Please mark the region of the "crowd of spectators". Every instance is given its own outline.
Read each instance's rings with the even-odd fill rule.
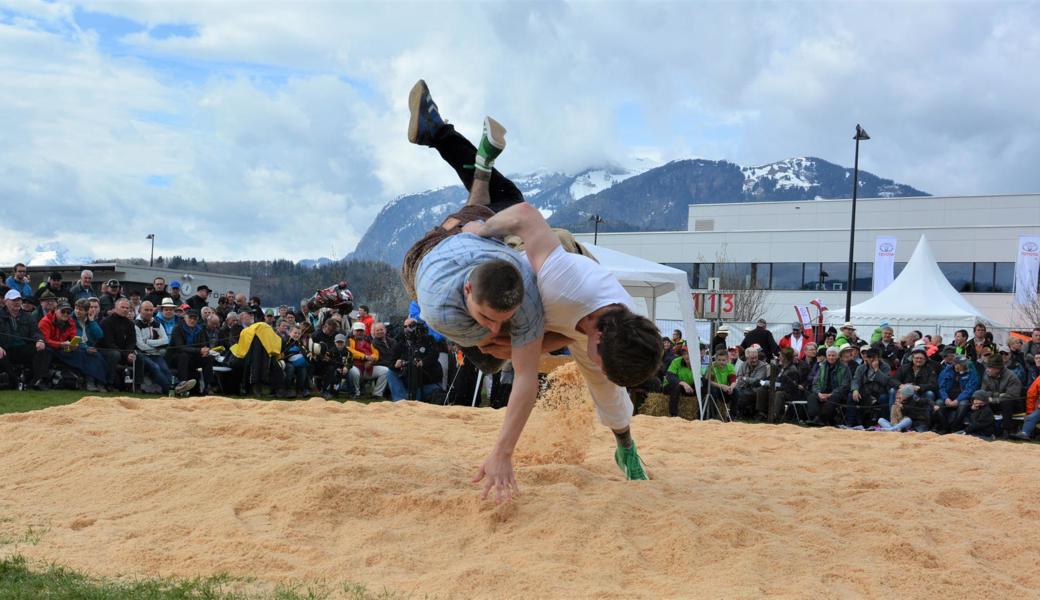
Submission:
[[[678,330],[665,340],[666,351],[659,375],[661,388],[669,397],[669,414],[677,416],[680,397],[694,395],[694,378],[699,376],[711,417],[777,423],[787,420],[805,422],[810,425],[865,429],[969,434],[984,437],[1032,439],[1040,419],[1040,326],[1032,330],[1029,341],[1012,335],[1005,345],[996,345],[984,324],[978,323],[971,332],[958,329],[949,345],[940,336],[911,331],[897,341],[893,328],[882,322],[867,339],[860,338],[852,322],[814,335],[797,322],[778,343],[761,319],[739,344],[728,344],[729,327],[722,325],[709,345],[702,345],[694,368],[687,345]]]
[[[20,263],[0,288],[5,303],[0,312],[0,387],[43,390],[56,386],[98,392],[116,390],[160,394],[212,393],[214,389],[225,395],[293,397],[359,398],[370,384],[369,398],[470,404],[478,381],[477,372],[446,339],[427,329],[416,313],[395,326],[393,337],[387,324],[376,321],[368,306],[329,308],[310,298],[297,307],[262,308],[261,298],[231,291],[216,294],[204,284],[185,298],[180,282],[157,277],[146,289],[125,291],[120,281],[112,279],[97,287],[90,270],[84,270],[77,281],[65,286],[58,271],[34,288]],[[511,383],[508,370],[494,376],[493,405],[504,406]]]

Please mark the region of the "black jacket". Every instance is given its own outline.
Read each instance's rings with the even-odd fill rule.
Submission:
[[[170,297],[168,293],[164,292],[157,292],[153,291],[145,296],[142,300],[150,302],[157,308],[161,305],[163,298]]]
[[[749,348],[756,343],[763,349],[765,363],[769,361],[779,353],[779,347],[772,334],[769,330],[764,327],[757,327],[747,334],[740,345],[745,349]]]
[[[193,309],[199,311],[203,308],[208,306],[208,301],[196,295],[192,295],[186,302],[192,310]]]
[[[134,323],[131,319],[113,314],[103,319],[100,324],[104,335],[97,347],[119,350],[126,354],[136,351],[136,333]]]
[[[29,313],[21,312],[15,317],[4,307],[0,306],[0,347],[8,349],[32,344],[43,339],[36,322]]]
[[[411,341],[403,334],[398,339],[393,351],[395,357],[405,361],[417,359],[421,361],[421,381],[423,385],[441,382],[443,372],[438,357],[439,352],[435,341],[430,335],[420,335]],[[407,368],[397,372],[406,376]]]
[[[392,338],[386,337],[381,340],[373,337],[371,340],[373,347],[379,352],[379,358],[375,365],[380,366],[385,366],[393,370],[396,357],[394,350],[397,341]]]
[[[976,410],[971,411],[968,424],[965,428],[965,433],[990,437],[995,435],[995,417],[988,403]]]
[[[938,375],[934,365],[926,360],[924,364],[915,375],[912,364],[905,365],[899,369],[896,379],[903,384],[910,384],[918,386],[917,394],[923,394],[930,391],[937,395],[939,394],[938,383]]]

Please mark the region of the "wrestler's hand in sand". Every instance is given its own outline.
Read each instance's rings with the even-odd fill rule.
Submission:
[[[501,453],[496,450],[491,453],[482,464],[478,473],[474,479],[474,483],[484,480],[483,490],[481,495],[481,499],[487,499],[493,489],[496,503],[512,500],[514,495],[519,496],[519,489],[515,477],[512,465],[512,455]]]
[[[512,465],[514,449],[536,401],[538,386],[537,368],[542,346],[542,338],[538,337],[524,345],[512,348],[512,358],[514,370],[514,381],[506,409],[506,414],[496,443],[473,479],[473,483],[484,481],[481,497],[485,500],[493,488],[497,501],[511,500],[519,491]]]

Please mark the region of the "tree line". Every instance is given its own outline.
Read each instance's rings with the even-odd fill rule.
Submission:
[[[316,290],[330,286],[345,279],[355,298],[355,304],[367,304],[384,320],[399,320],[408,314],[408,300],[396,268],[381,261],[353,260],[336,262],[316,267],[302,266],[291,260],[283,259],[260,261],[209,261],[180,256],[155,258],[155,267],[251,277],[252,294],[260,297],[263,305],[268,307],[283,304],[298,307],[300,300],[312,296]],[[149,261],[142,259],[116,259],[112,262],[146,266]],[[213,290],[219,294],[223,290]]]

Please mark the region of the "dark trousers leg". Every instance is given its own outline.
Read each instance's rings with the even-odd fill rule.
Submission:
[[[11,378],[12,385],[16,383],[17,379],[17,371],[13,366],[18,365],[31,370],[32,376],[32,380],[42,379],[46,378],[50,362],[50,357],[47,351],[38,351],[33,344],[32,346],[24,346],[7,349],[7,354],[5,360],[8,364],[7,370]]]
[[[1009,435],[1015,431],[1016,424],[1013,418],[1014,414],[1018,412],[1023,412],[1025,408],[1024,400],[1012,400],[1004,399],[999,403],[999,408],[1002,418],[1001,425],[1003,434]]]
[[[669,414],[672,418],[678,416],[678,411],[680,395],[682,392],[681,386],[676,382],[670,382],[666,385],[665,389],[669,397]]]
[[[468,140],[456,131],[452,125],[448,124],[444,126],[438,134],[433,146],[440,154],[443,159],[455,170],[466,189],[470,189],[473,181],[474,173],[473,165],[476,152],[476,147]],[[507,207],[524,201],[523,195],[513,182],[501,174],[497,169],[493,169],[489,185],[490,207],[494,212],[499,212]]]

